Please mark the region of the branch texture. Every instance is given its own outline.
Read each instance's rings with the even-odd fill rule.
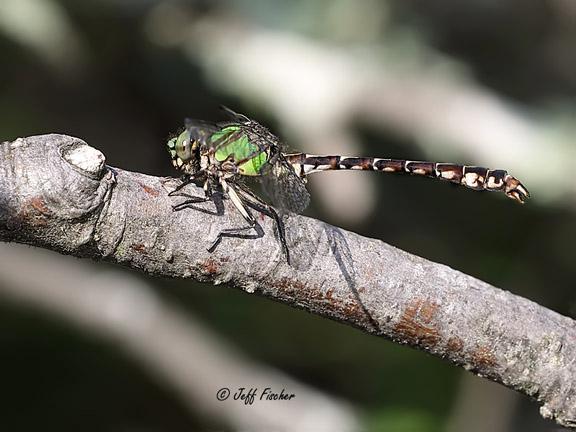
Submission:
[[[66,254],[108,261],[139,269],[149,274],[215,283],[225,283],[359,328],[366,332],[421,349],[534,398],[542,404],[541,414],[565,426],[576,427],[576,327],[574,321],[536,304],[444,266],[409,254],[377,240],[366,238],[310,218],[292,215],[286,218],[286,234],[294,265],[287,265],[270,218],[260,216],[258,234],[224,238],[212,254],[207,249],[221,230],[246,225],[227,199],[219,198],[176,212],[171,208],[187,197],[169,197],[168,193],[179,183],[174,179],[164,179],[107,167],[103,155],[79,139],[62,135],[46,135],[20,139],[0,146],[0,239],[44,247]],[[191,186],[185,189],[186,195],[203,197],[202,189]]]

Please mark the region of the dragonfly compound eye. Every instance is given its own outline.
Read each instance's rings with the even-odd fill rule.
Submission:
[[[190,134],[188,131],[183,131],[179,136],[168,141],[167,146],[169,152],[174,166],[178,169],[180,169],[195,158],[195,154],[197,151],[197,141],[191,141]]]

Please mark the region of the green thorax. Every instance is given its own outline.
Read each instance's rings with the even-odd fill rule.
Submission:
[[[256,139],[248,134],[245,129],[237,125],[230,125],[213,134],[208,138],[209,144],[214,149],[214,156],[215,160],[221,163],[228,161],[234,162],[237,167],[239,174],[249,176],[258,176],[263,174],[263,170],[270,157],[269,146],[259,144]]]

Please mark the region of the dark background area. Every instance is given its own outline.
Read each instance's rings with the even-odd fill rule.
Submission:
[[[257,119],[279,134],[287,131],[292,148],[315,152],[310,142],[302,142],[262,99],[245,97],[252,90],[222,85],[210,63],[211,40],[202,40],[207,55],[193,57],[185,50],[186,40],[160,45],[149,29],[173,7],[193,29],[207,19],[241,23],[256,31],[273,31],[343,50],[393,49],[401,60],[409,59],[416,44],[464,70],[475,86],[503,100],[517,112],[548,126],[551,145],[525,149],[533,154],[563,151],[560,160],[574,156],[574,135],[559,146],[555,140],[576,123],[576,9],[570,1],[524,0],[458,2],[454,0],[367,2],[364,7],[384,17],[368,38],[355,35],[354,27],[343,33],[334,32],[325,19],[333,8],[347,10],[345,1],[151,1],[22,1],[20,11],[12,0],[0,7],[0,14],[25,13],[24,23],[64,39],[29,36],[16,19],[0,19],[0,141],[8,141],[23,136],[55,132],[78,136],[104,153],[110,165],[158,176],[176,176],[164,146],[167,138],[180,130],[184,116],[220,121],[223,117],[218,107],[223,104]],[[519,169],[528,188],[535,184],[534,198],[522,207],[497,194],[477,193],[437,182],[405,176],[377,176],[368,180],[369,188],[353,192],[374,203],[371,211],[348,218],[323,205],[321,189],[311,179],[312,205],[305,214],[381,240],[425,258],[443,263],[569,316],[575,317],[575,199],[573,174],[560,167],[534,165],[533,172]],[[445,431],[457,412],[464,372],[438,359],[282,305],[226,288],[154,279],[158,294],[196,315],[244,354],[351,403],[363,413],[367,430]],[[96,337],[58,317],[0,298],[0,380],[2,387],[0,426],[2,430],[170,431],[234,430],[186,409],[178,395],[148,375],[147,370],[106,338]],[[420,142],[392,127],[375,128],[355,115],[341,120],[354,135],[361,154],[422,160],[430,158]],[[536,404],[516,395],[517,401],[503,422],[507,431],[552,431],[558,428],[539,418]],[[542,169],[551,171],[567,189],[549,195]],[[411,43],[388,47],[400,34]],[[287,79],[284,86],[298,94],[298,84]],[[364,173],[329,173],[334,176],[371,176]],[[472,158],[465,150],[453,154]],[[32,14],[25,6],[41,10]],[[254,62],[254,72],[264,66]],[[473,161],[480,166],[491,161]]]

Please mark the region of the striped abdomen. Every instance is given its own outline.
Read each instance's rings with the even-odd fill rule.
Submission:
[[[364,157],[366,158],[341,156],[322,156],[299,153],[284,155],[288,162],[293,165],[296,173],[303,177],[311,173],[329,170],[349,169],[378,171],[396,173],[407,173],[440,179],[463,185],[475,190],[502,191],[510,198],[522,203],[529,197],[529,192],[518,180],[510,175],[504,170],[493,170],[486,168],[474,166],[467,166],[450,163],[444,163],[413,161]]]

